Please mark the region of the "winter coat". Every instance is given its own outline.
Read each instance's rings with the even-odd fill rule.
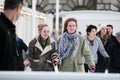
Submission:
[[[78,48],[77,53],[75,57],[75,58],[71,64],[71,54],[72,54],[70,51],[70,55],[63,59],[62,58],[61,65],[59,67],[59,71],[66,72],[84,72],[84,57],[85,59],[88,63],[89,68],[95,66],[95,64],[92,56],[88,45],[84,37],[78,35],[78,42],[79,40],[78,46],[79,44]]]
[[[30,69],[31,67],[34,72],[34,70],[37,71],[50,71],[54,70],[54,67],[52,63],[51,56],[53,54],[56,52],[55,42],[51,39],[50,40],[50,45],[48,45],[43,49],[41,45],[38,40],[38,38],[34,38],[29,44],[29,58],[28,58],[30,62]]]
[[[105,46],[105,50],[107,51],[108,55],[112,54],[111,51],[112,48],[114,48],[113,45],[116,44],[117,40],[115,36],[113,35],[111,35],[108,39],[108,40]],[[111,57],[111,56],[110,55],[110,57]]]
[[[109,68],[112,69],[120,69],[120,44],[117,42],[113,42],[115,43],[111,46],[110,47],[109,45],[110,49],[109,53],[110,51],[110,57],[111,59]]]
[[[2,13],[0,13],[0,70],[16,70],[16,56],[17,58],[16,51],[16,38],[15,29],[15,25]]]

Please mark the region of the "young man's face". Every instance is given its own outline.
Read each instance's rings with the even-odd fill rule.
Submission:
[[[97,30],[96,29],[92,29],[91,32],[88,32],[88,36],[95,37],[97,32]]]

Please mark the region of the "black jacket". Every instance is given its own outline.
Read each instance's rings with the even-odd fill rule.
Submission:
[[[0,13],[0,70],[16,70],[16,61],[15,63],[16,59],[16,55],[17,57],[16,52],[16,40],[15,29],[15,25],[2,13]]]
[[[120,44],[118,42],[114,42],[114,46],[113,44],[112,47],[110,45],[111,48],[109,52],[110,52],[111,61],[110,62],[110,69],[120,69]]]
[[[107,51],[108,55],[112,54],[111,51],[112,48],[114,48],[113,45],[115,45],[117,41],[116,37],[112,35],[111,35],[108,40],[105,46],[105,50]],[[111,57],[111,56],[110,55],[110,57]]]
[[[120,70],[120,45],[117,40],[115,36],[111,35],[108,40],[105,46],[105,48],[110,57],[110,62],[109,69],[112,69],[115,68],[113,69],[117,68],[118,69],[119,68]]]

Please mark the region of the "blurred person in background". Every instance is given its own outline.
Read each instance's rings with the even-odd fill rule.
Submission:
[[[57,32],[58,31],[53,30],[51,36],[56,42],[59,40],[59,36]]]
[[[107,28],[109,35],[109,37],[107,42],[105,46],[106,50],[110,57],[111,58],[112,58],[112,54],[114,54],[114,52],[112,52],[116,50],[112,50],[111,52],[111,49],[114,49],[114,45],[117,43],[117,39],[116,38],[113,34],[113,25],[109,24],[108,26],[107,24]],[[110,64],[114,64],[111,62],[110,60]],[[108,72],[109,70],[109,68],[111,65],[108,67]]]
[[[17,45],[16,43],[17,47],[17,61],[16,59],[17,69],[19,71],[24,71],[24,67],[25,67],[23,63],[24,62],[24,58],[27,52],[28,48],[27,46],[21,38],[20,39],[16,33],[16,39]]]
[[[120,73],[120,32],[117,32],[116,35],[117,42],[114,42],[114,45],[110,46],[108,47],[110,47],[110,51],[108,51],[112,54],[110,54],[111,60],[110,65],[108,71],[110,73]]]

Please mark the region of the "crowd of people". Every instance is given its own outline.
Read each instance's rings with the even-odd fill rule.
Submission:
[[[4,12],[0,12],[0,71],[24,71],[25,67],[29,66],[30,67],[32,71],[55,71],[55,67],[57,66],[58,70],[61,72],[83,72],[104,73],[107,69],[109,74],[110,73],[120,73],[120,32],[117,32],[115,36],[113,34],[113,26],[111,25],[107,25],[99,24],[98,26],[92,25],[88,25],[86,29],[86,35],[84,36],[81,35],[81,31],[80,34],[77,30],[78,26],[77,19],[73,18],[68,18],[64,23],[64,30],[62,35],[60,37],[56,31],[53,31],[51,35],[49,27],[47,24],[39,24],[38,27],[38,36],[37,36],[30,41],[28,46],[26,45],[22,39],[17,36],[16,31],[16,27],[13,23],[18,20],[20,13],[22,8],[23,0],[5,0],[4,8]],[[24,49],[24,53],[28,53],[26,54],[22,54]],[[101,28],[98,31],[97,27]]]

